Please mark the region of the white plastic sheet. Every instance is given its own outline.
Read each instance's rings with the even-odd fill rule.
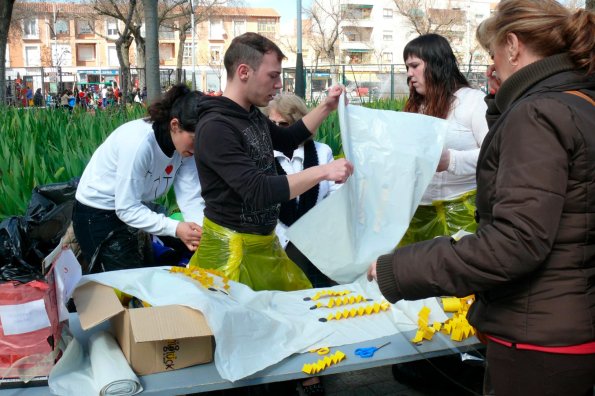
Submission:
[[[62,357],[51,371],[48,383],[52,394],[68,396],[76,394],[87,395],[114,396],[130,396],[135,395],[143,391],[140,381],[130,367],[117,343],[112,335],[105,331],[99,331],[90,336],[88,354],[76,339],[67,334],[63,335],[68,345]]]
[[[204,314],[216,340],[215,365],[222,378],[234,381],[243,378],[278,362],[292,354],[320,346],[337,346],[369,340],[416,328],[418,306],[410,310],[405,302],[402,311],[392,306],[389,311],[365,317],[322,323],[318,319],[327,315],[332,310],[324,309],[311,310],[312,301],[304,301],[304,297],[313,296],[317,289],[288,292],[266,291],[255,292],[243,284],[230,282],[229,295],[207,290],[189,277],[179,274],[172,274],[164,268],[142,268],[122,271],[116,271],[84,276],[82,282],[94,281],[111,286],[138,297],[155,306],[175,304],[185,305],[199,310]],[[65,353],[60,363],[69,366],[72,371],[62,370],[49,376],[51,389],[84,389],[86,373],[82,370],[81,356]],[[333,287],[337,290],[349,290],[354,294],[360,294],[381,302],[382,297],[375,282],[361,279],[351,284]],[[426,305],[432,309],[432,320],[442,321],[446,318],[436,299],[428,299]],[[68,360],[72,360],[75,364],[68,364]]]
[[[396,246],[404,234],[425,190],[436,170],[447,131],[454,132],[458,127],[442,119],[416,114],[366,108],[359,106],[345,105],[342,99],[339,106],[339,116],[343,146],[346,157],[354,164],[355,171],[344,187],[318,204],[288,229],[287,236],[322,272],[339,283],[352,282],[367,271],[368,267],[379,255],[387,253]]]

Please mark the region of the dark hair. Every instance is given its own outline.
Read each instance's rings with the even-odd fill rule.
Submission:
[[[462,87],[468,87],[469,83],[459,70],[457,61],[450,45],[444,37],[437,34],[424,34],[410,41],[405,47],[403,53],[403,58],[405,62],[409,56],[416,56],[425,62],[424,78],[425,78],[426,91],[424,95],[419,95],[411,85],[409,98],[403,110],[407,112],[421,113],[445,119],[450,112],[455,92]]]
[[[498,5],[493,15],[481,23],[476,32],[477,41],[489,52],[491,44],[499,46],[505,44],[507,33],[513,33],[538,56],[546,57],[561,53],[568,52],[573,62],[578,68],[587,70],[587,74],[595,74],[595,13],[582,8],[572,12],[554,0],[503,0]]]
[[[192,91],[184,84],[177,84],[167,91],[161,99],[154,102],[148,107],[148,120],[153,122],[153,128],[157,134],[163,134],[169,133],[170,121],[174,118],[178,119],[183,130],[188,131],[194,131],[198,122],[198,105],[203,93],[199,91]]]
[[[277,45],[269,39],[256,33],[248,32],[234,38],[231,43],[224,56],[224,64],[229,80],[233,79],[237,67],[241,64],[246,64],[255,70],[259,67],[265,54],[271,52],[277,54],[277,57],[280,62],[286,57]]]

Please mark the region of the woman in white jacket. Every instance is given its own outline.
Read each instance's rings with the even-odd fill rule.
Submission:
[[[163,98],[149,106],[147,118],[129,122],[117,128],[95,152],[83,173],[76,194],[76,201],[73,217],[73,228],[84,257],[87,263],[96,263],[94,268],[87,268],[87,273],[145,266],[148,262],[138,250],[138,230],[160,236],[178,237],[190,251],[195,251],[201,239],[204,204],[200,195],[201,191],[193,156],[195,128],[198,121],[196,109],[202,93],[190,90],[184,85],[177,85],[170,89]],[[185,221],[177,221],[151,209],[151,202],[167,193],[173,185],[175,191],[176,200]],[[101,248],[109,239],[117,242],[108,254]]]

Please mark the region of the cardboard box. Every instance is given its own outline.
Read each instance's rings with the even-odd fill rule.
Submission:
[[[203,315],[198,311],[184,306],[176,305],[130,309],[123,307],[112,288],[92,281],[77,288],[73,295],[79,316],[82,329],[87,330],[110,318],[113,332],[126,358],[135,372],[140,375],[173,370],[198,364],[211,362],[213,358],[214,342],[212,334]]]

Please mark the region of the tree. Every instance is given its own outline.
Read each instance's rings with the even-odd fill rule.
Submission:
[[[436,0],[393,0],[398,14],[404,17],[406,21],[410,24],[412,31],[420,35],[432,33],[440,34],[450,41],[460,37],[465,32],[465,11],[457,10],[452,9],[451,2],[447,2],[446,7],[440,8],[436,8]]]
[[[8,36],[15,0],[4,0],[0,2],[0,103],[6,103],[6,49],[8,41]]]
[[[325,59],[332,65],[336,63],[336,56],[335,47],[339,39],[340,31],[340,22],[342,19],[342,15],[340,2],[334,1],[314,0],[310,8],[305,9],[306,16],[311,19],[311,32],[309,32],[311,39],[311,45],[316,54],[320,54]]]
[[[150,103],[161,95],[159,68],[159,51],[158,36],[159,24],[157,6],[157,0],[143,0],[145,20],[146,28],[145,26],[146,35],[145,39],[146,49],[146,59],[145,64],[146,72],[147,102]]]

